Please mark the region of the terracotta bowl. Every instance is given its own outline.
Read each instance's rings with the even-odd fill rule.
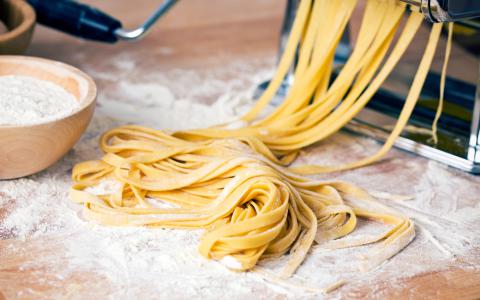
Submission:
[[[87,75],[74,67],[58,62],[39,58],[22,56],[0,56],[0,76],[13,75],[21,75],[49,81],[61,86],[74,95],[80,104],[78,108],[70,115],[60,119],[34,125],[16,126],[0,125],[0,179],[9,179],[21,177],[36,173],[52,165],[67,153],[74,145],[86,129],[94,112],[97,91],[94,81]]]
[[[20,54],[24,53],[30,43],[34,29],[36,17],[33,9],[26,1],[20,0],[0,0],[0,19],[6,26],[8,30],[6,33],[0,33],[0,54]]]

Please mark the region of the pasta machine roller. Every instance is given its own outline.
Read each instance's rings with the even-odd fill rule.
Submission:
[[[431,128],[438,104],[440,85],[440,74],[431,71],[427,78],[420,98],[407,127],[395,143],[396,147],[446,164],[462,170],[476,174],[480,174],[480,84],[478,62],[472,65],[474,77],[467,82],[448,75],[446,81],[444,110],[438,124],[438,143],[434,145],[431,139]],[[397,85],[394,73],[372,99],[365,109],[351,122],[346,126],[347,130],[369,136],[382,142],[386,140],[396,122],[405,100],[405,91],[409,89],[405,82],[411,82],[412,73],[410,78],[400,78],[397,83],[403,82],[403,87],[399,89],[390,88]],[[480,22],[474,18],[480,17],[480,0],[398,0],[409,4],[409,9],[413,11],[420,11],[429,22],[455,22],[455,26],[469,31],[470,35],[463,39],[472,44],[472,38],[477,40],[474,44],[473,55],[478,60],[478,54],[480,43]],[[292,25],[299,0],[288,0],[280,41],[280,52],[282,52]],[[348,27],[335,53],[335,64],[340,67],[348,58],[351,48]],[[282,100],[293,80],[293,68],[291,69],[274,100],[277,104]],[[448,70],[455,68],[456,59],[453,51]],[[256,95],[260,94],[268,85],[268,81],[261,84],[257,90]],[[456,35],[454,30],[454,41],[461,41]],[[461,48],[463,52],[461,56],[467,52]],[[440,46],[438,52],[442,52]],[[399,67],[404,63],[400,62]]]

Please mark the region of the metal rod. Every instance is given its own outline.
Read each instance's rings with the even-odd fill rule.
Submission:
[[[126,40],[137,40],[143,37],[148,31],[158,20],[162,16],[169,11],[178,0],[165,0],[151,16],[146,20],[144,24],[137,28],[132,30],[125,30],[121,28],[117,29],[114,33],[119,39]]]
[[[469,145],[470,147],[468,153],[468,159],[476,162],[480,162],[480,76],[477,82],[477,88],[475,97],[474,108],[472,114],[471,132]],[[480,74],[480,67],[479,69],[479,76]]]

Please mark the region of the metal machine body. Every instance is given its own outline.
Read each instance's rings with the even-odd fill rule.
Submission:
[[[423,107],[416,108],[407,128],[397,140],[395,146],[399,148],[446,164],[471,173],[480,174],[480,76],[474,84],[470,84],[448,77],[445,92],[445,101],[451,101],[455,107],[461,107],[463,112],[471,113],[471,118],[456,118],[447,114],[443,115],[439,123],[439,143],[435,145],[430,141],[430,131],[436,108],[429,110]],[[355,119],[346,126],[347,130],[366,135],[383,142],[387,139],[396,121],[404,102],[404,98],[382,87],[369,104]],[[480,31],[480,23],[469,20],[469,18],[480,17],[480,0],[398,0],[410,4],[410,9],[420,11],[430,22],[455,22]],[[284,23],[282,29],[280,52],[283,52],[284,45],[291,28],[292,21],[295,16],[298,0],[288,0]],[[428,77],[422,92],[422,97],[429,98],[438,97],[439,89],[439,75],[431,73]],[[348,57],[351,48],[347,31],[344,35],[335,55],[335,62],[340,65],[344,63]],[[293,70],[288,74],[274,102],[281,102],[293,80]],[[268,83],[260,84],[257,94],[261,93]],[[450,65],[454,64],[455,60],[451,58]]]
[[[474,174],[480,174],[480,67],[475,86],[447,77],[447,82],[445,90],[445,99],[456,105],[463,107],[471,113],[471,118],[463,121],[447,116],[439,124],[439,143],[434,145],[429,138],[428,132],[431,128],[432,117],[425,117],[429,113],[420,107],[416,108],[409,123],[417,130],[406,130],[397,140],[395,144],[398,148],[412,152]],[[419,9],[429,22],[454,22],[475,30],[480,30],[480,23],[470,20],[470,18],[480,17],[480,1],[474,0],[400,0],[411,4],[411,10]],[[390,128],[386,128],[385,124],[395,122],[397,114],[391,111],[390,100],[396,97],[384,90],[380,90],[369,106],[349,125],[348,129],[368,135],[382,141],[388,138]],[[440,76],[431,73],[427,79],[421,96],[430,97],[438,96]],[[450,59],[450,64],[455,65],[455,59]],[[423,128],[425,133],[421,133]]]
[[[476,0],[400,0],[417,8],[424,14],[425,18],[431,22],[453,22],[478,17],[480,14],[480,2]]]

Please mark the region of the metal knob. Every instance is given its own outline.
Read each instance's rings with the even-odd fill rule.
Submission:
[[[433,22],[448,22],[452,21],[448,14],[448,12],[443,9],[436,0],[399,0],[406,3],[419,10],[425,17],[428,21]]]

